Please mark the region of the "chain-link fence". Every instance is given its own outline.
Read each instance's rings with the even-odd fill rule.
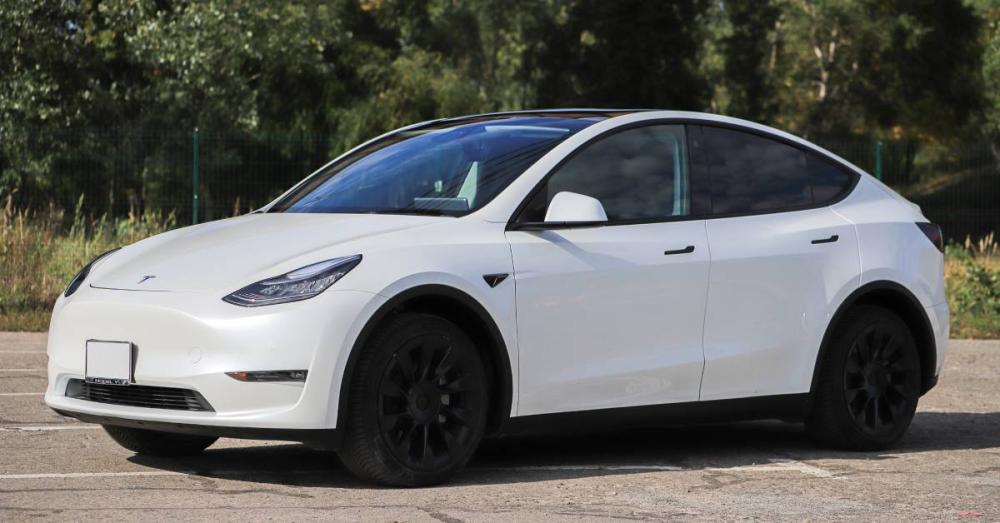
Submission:
[[[300,134],[254,134],[231,132],[123,128],[94,130],[21,129],[0,134],[0,196],[13,195],[15,205],[22,207],[54,206],[71,210],[82,196],[87,213],[119,215],[149,210],[174,211],[181,223],[210,220],[247,212],[269,201],[335,155],[329,136]],[[1000,230],[1000,147],[993,143],[931,144],[911,140],[883,141],[863,137],[815,139],[819,144],[840,155],[881,179],[921,206],[928,218],[942,225],[948,238],[959,240]]]

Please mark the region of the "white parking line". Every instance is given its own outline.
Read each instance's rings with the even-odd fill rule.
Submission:
[[[103,428],[99,425],[83,424],[68,424],[66,425],[57,425],[25,426],[0,426],[0,432],[6,431],[9,432],[34,432],[51,431],[74,430],[95,430]]]
[[[82,473],[48,473],[26,474],[0,474],[0,480],[29,479],[81,478],[112,477],[159,476],[170,476],[187,475],[187,473],[171,471],[138,471],[136,472],[104,472]]]
[[[116,472],[39,473],[31,474],[0,474],[0,480],[47,479],[70,479],[93,478],[178,476],[197,475],[206,473],[214,475],[244,475],[252,471],[152,471]],[[630,470],[645,471],[679,471],[690,470],[683,467],[668,465],[555,465],[549,466],[483,467],[471,467],[470,470],[477,471],[531,472],[536,471],[626,471]],[[846,479],[818,467],[795,461],[772,460],[772,465],[756,465],[729,467],[712,467],[705,470],[732,472],[782,472],[793,471],[821,478]],[[280,474],[302,474],[314,473],[318,471],[281,471]]]
[[[165,471],[151,470],[149,471],[119,472],[36,473],[32,474],[0,474],[0,480],[45,479],[69,479],[115,477],[145,477],[197,475],[206,473],[214,475],[244,475],[252,471]],[[474,471],[495,471],[518,472],[549,471],[678,471],[693,470],[671,465],[595,465],[516,466],[512,467],[470,467]],[[821,478],[846,479],[824,469],[793,460],[771,460],[771,465],[755,465],[728,467],[710,467],[705,470],[727,472],[785,472],[792,471]],[[314,471],[282,471],[278,474],[306,474],[318,472]],[[96,426],[82,426],[81,428],[100,429]],[[67,429],[72,427],[60,427]]]
[[[27,353],[46,354],[46,350],[0,350],[0,354],[23,354]]]
[[[0,397],[19,396],[44,396],[44,392],[14,392],[10,393],[0,393]]]
[[[12,369],[0,369],[0,372],[39,372],[47,370],[43,368],[14,368]]]
[[[555,465],[551,466],[525,466],[503,467],[470,467],[471,470],[486,471],[523,471],[527,472],[536,471],[598,471],[602,470],[613,471],[635,470],[656,471],[681,471],[686,469],[682,467],[669,465]]]
[[[783,460],[771,459],[771,465],[754,465],[727,467],[717,467],[709,468],[708,470],[724,472],[786,472],[791,471],[822,478],[845,479],[844,477],[838,477],[833,472],[811,465],[794,460]]]

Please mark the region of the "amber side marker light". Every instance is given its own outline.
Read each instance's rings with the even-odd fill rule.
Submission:
[[[226,372],[227,375],[236,380],[246,382],[305,382],[307,375],[307,370],[279,370],[277,371],[248,371]]]

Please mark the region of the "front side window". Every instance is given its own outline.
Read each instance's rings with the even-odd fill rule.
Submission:
[[[551,117],[508,117],[468,123],[452,122],[392,135],[332,165],[277,202],[268,212],[319,213],[363,213],[463,215],[481,208],[542,156],[569,136],[594,123],[595,119]]]
[[[520,222],[543,222],[546,209],[554,196],[566,190],[595,198],[601,202],[610,222],[633,222],[662,220],[687,215],[689,211],[689,186],[684,125],[651,125],[618,132],[587,145],[555,170],[532,196],[519,217]]]

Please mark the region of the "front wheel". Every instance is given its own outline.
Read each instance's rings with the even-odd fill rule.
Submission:
[[[921,380],[919,358],[915,342],[906,324],[891,311],[877,306],[863,305],[849,311],[831,340],[820,369],[812,410],[807,420],[807,428],[812,436],[821,443],[850,450],[877,450],[887,448],[901,438],[912,421],[920,394]]]
[[[478,446],[485,430],[488,406],[488,394],[486,374],[479,353],[469,337],[459,328],[444,318],[427,314],[404,313],[390,319],[380,327],[361,355],[351,382],[346,433],[340,455],[345,466],[361,478],[392,486],[421,486],[443,482],[464,466]]]

